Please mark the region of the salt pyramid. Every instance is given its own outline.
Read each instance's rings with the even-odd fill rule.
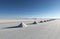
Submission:
[[[35,22],[34,20],[33,24],[37,24],[36,20]]]
[[[4,29],[16,28],[25,27],[27,27],[27,25],[23,23],[19,24],[18,26],[6,27]]]
[[[44,22],[47,22],[45,19]]]
[[[43,21],[38,22],[41,23],[43,23]]]
[[[22,27],[27,27],[27,25],[22,22],[17,26]]]

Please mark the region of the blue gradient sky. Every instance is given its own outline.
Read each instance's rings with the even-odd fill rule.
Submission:
[[[40,18],[45,17],[58,17],[56,18],[60,17],[60,0],[0,0],[0,18],[10,18],[23,17],[42,17]]]

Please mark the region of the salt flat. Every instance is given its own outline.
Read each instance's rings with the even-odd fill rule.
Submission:
[[[18,28],[6,29],[1,29],[4,27],[14,26],[20,24],[18,23],[22,23],[19,21],[6,23],[1,23],[0,26],[0,39],[60,39],[60,20],[54,20],[52,21],[42,23],[34,24],[26,25],[29,27],[23,28]],[[33,23],[33,21],[22,21],[26,24]],[[40,20],[39,19],[39,21],[40,21]]]

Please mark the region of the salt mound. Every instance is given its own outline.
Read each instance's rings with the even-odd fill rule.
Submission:
[[[43,23],[43,21],[38,22],[41,23]]]
[[[22,22],[20,22],[22,23],[17,26],[21,27],[27,27],[27,25]]]
[[[34,20],[33,24],[37,24],[36,20],[35,22]]]

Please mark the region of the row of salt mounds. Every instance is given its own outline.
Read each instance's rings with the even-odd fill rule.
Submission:
[[[24,23],[22,21],[19,25],[10,27],[5,27],[8,28],[21,28],[19,27],[23,28],[22,27],[24,28],[28,26]],[[39,23],[35,21],[31,24],[37,24]],[[41,24],[43,21],[40,21]]]

